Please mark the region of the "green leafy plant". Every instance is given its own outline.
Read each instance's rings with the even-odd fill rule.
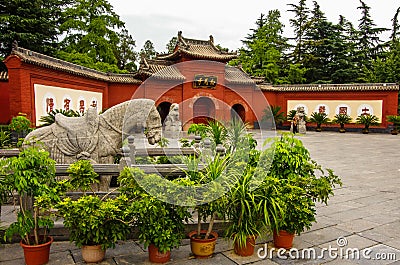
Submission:
[[[387,121],[393,124],[392,134],[397,134],[400,129],[400,115],[391,115],[387,116]]]
[[[366,115],[361,114],[361,115],[358,116],[356,120],[356,123],[365,125],[364,126],[364,129],[361,131],[364,133],[369,133],[369,128],[370,126],[374,126],[379,125],[379,119],[377,116],[373,115],[366,114]]]
[[[20,115],[22,116],[17,116],[13,117],[10,124],[9,125],[9,130],[12,131],[19,133],[25,132],[29,132],[31,129],[31,124],[30,120],[26,118],[27,117]]]
[[[93,167],[89,161],[85,160],[80,160],[69,166],[68,170],[69,176],[68,185],[70,189],[80,189],[85,191],[84,195],[76,200],[68,197],[64,199],[56,205],[59,216],[63,217],[64,226],[70,231],[70,241],[75,243],[79,247],[86,245],[101,245],[103,250],[111,247],[115,247],[115,243],[119,240],[125,239],[130,231],[130,214],[125,210],[128,203],[128,199],[123,193],[113,198],[109,197],[111,192],[100,198],[92,189],[91,185],[97,181],[97,173],[95,173]],[[88,194],[85,192],[89,190],[93,191]]]
[[[234,243],[241,247],[246,247],[248,237],[255,237],[266,236],[270,230],[271,224],[278,221],[276,220],[284,215],[283,208],[283,202],[278,198],[272,197],[275,193],[271,191],[276,190],[275,183],[268,177],[264,175],[263,179],[256,178],[262,182],[255,188],[255,172],[257,163],[251,163],[239,162],[245,165],[245,169],[237,164],[237,170],[236,174],[229,174],[236,179],[233,186],[227,195],[227,206],[226,210],[227,216],[230,222],[225,232],[225,237],[232,239]],[[262,174],[265,174],[265,171],[261,170]]]
[[[120,192],[128,197],[130,202],[128,211],[132,216],[139,231],[139,240],[144,243],[144,247],[148,247],[150,244],[154,244],[160,252],[164,253],[180,245],[181,241],[185,237],[184,230],[185,228],[184,221],[187,222],[190,215],[186,207],[171,204],[160,200],[149,194],[136,180],[144,181],[150,185],[148,186],[145,184],[146,189],[153,185],[162,185],[166,180],[155,174],[146,174],[141,170],[137,168],[125,168],[121,172],[118,178],[120,185]]]
[[[267,160],[272,158],[271,165],[268,175],[274,179],[279,180],[276,186],[277,188],[272,196],[283,201],[285,205],[285,214],[270,224],[275,231],[286,230],[287,232],[299,234],[305,230],[310,228],[315,219],[315,202],[318,201],[327,204],[329,197],[334,194],[333,189],[336,186],[342,184],[340,178],[334,174],[331,169],[324,169],[318,164],[312,160],[309,152],[304,146],[300,140],[295,138],[289,134],[284,134],[280,137],[275,139],[270,148],[265,151],[266,156],[262,154],[260,160]]]
[[[225,126],[220,122],[215,120],[209,120],[206,129],[207,136],[209,136],[215,145],[222,144],[223,144],[226,139],[227,134]]]
[[[1,174],[3,177],[3,184],[8,192],[17,198],[20,206],[17,212],[17,221],[11,224],[6,231],[5,238],[9,239],[15,234],[19,234],[23,242],[28,245],[37,245],[43,243],[41,239],[47,240],[48,229],[54,225],[52,216],[49,211],[53,205],[60,200],[60,196],[65,189],[65,181],[57,182],[55,176],[55,162],[49,157],[49,153],[36,147],[30,147],[20,152],[19,157],[14,157],[1,160]]]
[[[349,115],[345,114],[336,114],[333,119],[332,122],[336,124],[339,124],[340,126],[339,132],[345,132],[345,127],[344,129],[345,124],[351,123],[352,119]]]
[[[0,148],[4,148],[9,146],[10,142],[10,135],[8,131],[0,131]]]
[[[202,136],[200,137],[204,138],[206,137],[207,125],[203,124],[197,124],[193,123],[193,125],[192,123],[188,129],[188,133],[189,135],[192,134]]]
[[[330,119],[329,119],[327,114],[326,113],[322,113],[314,112],[311,114],[310,121],[316,123],[317,125],[316,130],[317,132],[321,132],[322,130],[321,126],[322,124],[326,124],[330,122]]]
[[[78,111],[70,110],[58,109],[54,109],[56,110],[53,110],[45,116],[40,117],[39,122],[41,123],[41,127],[48,126],[54,123],[55,121],[55,115],[59,113],[65,116],[70,117],[77,117],[81,116],[79,112]]]
[[[271,105],[270,108],[267,108],[263,110],[262,122],[270,122],[274,121],[274,125],[282,124],[286,119],[284,112],[281,111],[282,107],[280,106],[275,106]]]

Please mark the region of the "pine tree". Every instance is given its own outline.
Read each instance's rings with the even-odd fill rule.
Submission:
[[[61,43],[63,52],[79,55],[80,54],[85,54],[91,58],[96,62],[106,63],[112,65],[117,65],[117,60],[114,52],[119,42],[119,36],[116,30],[124,27],[124,23],[120,20],[118,15],[113,10],[113,8],[107,0],[76,0],[73,4],[67,8],[64,14],[66,19],[60,28],[66,36]]]
[[[299,5],[291,4],[287,4],[293,8],[288,10],[289,12],[293,12],[294,14],[293,18],[289,20],[289,21],[293,28],[295,35],[293,39],[296,43],[293,51],[291,55],[292,59],[295,64],[303,62],[304,56],[304,40],[306,31],[309,25],[309,13],[310,11],[306,5],[306,0],[299,0]]]
[[[57,46],[59,31],[58,29],[61,22],[61,14],[63,7],[67,4],[67,0],[0,0],[0,56],[6,56],[10,53],[13,40],[18,41],[19,46],[41,53],[52,55]]]
[[[145,57],[147,59],[153,59],[157,56],[157,52],[156,51],[153,43],[149,40],[147,40],[144,45],[140,52],[140,55]]]
[[[282,34],[284,25],[280,21],[280,12],[276,10],[269,11],[267,17],[263,14],[256,20],[256,29],[251,29],[251,33],[242,41],[244,45],[240,50],[238,59],[231,64],[241,64],[242,68],[249,74],[255,76],[264,76],[267,82],[276,83],[283,74],[282,54],[288,46],[286,37],[285,39]]]
[[[138,54],[137,53],[134,49],[136,47],[136,43],[132,36],[133,35],[130,35],[127,29],[122,29],[120,33],[119,34],[119,42],[116,48],[115,49],[114,53],[117,60],[117,65],[120,70],[126,70],[130,72],[137,70],[137,67],[135,63],[136,62],[138,58]]]
[[[358,31],[357,48],[358,46],[357,54],[357,58],[358,67],[365,72],[370,71],[372,66],[372,60],[376,59],[382,51],[381,43],[383,42],[379,39],[379,34],[388,29],[380,28],[376,27],[376,25],[373,21],[370,14],[370,7],[365,4],[366,3],[361,0],[360,1],[361,6],[357,8],[361,10],[362,16],[358,27]],[[365,77],[361,77],[359,81],[367,81]]]

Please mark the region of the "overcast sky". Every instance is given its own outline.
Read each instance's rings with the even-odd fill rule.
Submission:
[[[281,12],[282,22],[286,25],[284,34],[292,37],[292,31],[288,21],[293,12],[287,12],[290,3],[298,4],[299,0],[248,0],[244,1],[228,0],[203,0],[199,1],[187,0],[151,0],[147,1],[121,0],[109,0],[116,13],[120,15],[130,33],[136,41],[137,50],[141,49],[146,40],[151,40],[155,46],[157,52],[166,52],[166,45],[172,37],[177,36],[177,32],[181,30],[184,37],[198,39],[209,39],[209,35],[213,35],[215,43],[234,51],[242,46],[241,40],[250,33],[250,29],[254,28],[255,22],[261,13],[267,14],[269,10],[277,9]],[[317,0],[322,10],[326,15],[329,21],[337,23],[339,15],[343,15],[357,27],[362,14],[357,8],[360,4],[359,0]],[[371,16],[377,26],[391,28],[391,20],[400,4],[399,0],[364,0],[367,5],[371,7]],[[313,7],[312,0],[306,0],[309,8]],[[390,33],[386,33],[383,37],[387,38]]]

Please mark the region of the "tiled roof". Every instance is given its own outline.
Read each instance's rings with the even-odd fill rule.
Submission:
[[[143,57],[142,57],[138,73],[140,75],[145,75],[146,78],[151,76],[158,79],[175,80],[185,80],[186,78],[180,72],[176,66],[172,65],[174,63],[173,62],[162,60],[147,59]]]
[[[43,67],[65,72],[76,75],[95,79],[103,81],[125,83],[139,84],[142,82],[130,74],[123,74],[105,73],[88,68],[52,57],[45,55],[26,49],[19,47],[14,47],[11,54],[19,57],[23,62]]]
[[[172,60],[179,58],[183,54],[196,59],[211,60],[227,62],[238,57],[236,53],[222,51],[214,45],[214,40],[211,35],[209,40],[199,40],[184,38],[179,30],[178,35],[177,47],[176,45],[174,52],[167,54],[160,54],[156,57],[159,59]]]
[[[225,69],[225,79],[227,84],[255,84],[256,82],[239,67],[226,66]]]
[[[265,91],[288,92],[326,92],[324,91],[331,92],[354,91],[399,91],[400,88],[398,84],[392,83],[375,83],[371,84],[367,83],[365,84],[311,84],[307,85],[303,84],[297,85],[281,85],[261,84],[259,85],[260,89]]]

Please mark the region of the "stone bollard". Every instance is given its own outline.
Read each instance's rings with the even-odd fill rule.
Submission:
[[[129,152],[130,164],[136,164],[136,158],[135,160],[136,152],[136,148],[134,144],[134,141],[135,139],[133,135],[131,135],[127,137],[128,142]]]
[[[211,141],[209,138],[205,138],[203,143],[203,147],[201,155],[201,161],[204,163],[206,163],[208,158],[212,158],[213,156],[212,146]]]

